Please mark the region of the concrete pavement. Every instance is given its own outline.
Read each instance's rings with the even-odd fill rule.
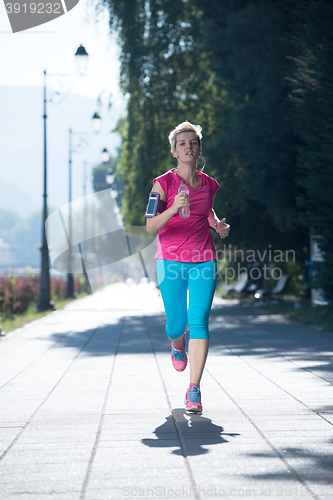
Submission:
[[[152,283],[113,285],[11,333],[0,341],[0,500],[82,499],[97,500],[147,498],[237,498],[241,497],[318,498],[333,498],[333,334],[311,327],[291,323],[279,316],[274,316],[219,299],[215,300],[210,320],[211,348],[201,386],[204,411],[203,416],[189,416],[184,413],[183,399],[188,385],[189,370],[179,373],[172,369],[169,344],[164,333],[165,320],[162,301]]]

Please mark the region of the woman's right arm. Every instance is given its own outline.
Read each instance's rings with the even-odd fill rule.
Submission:
[[[189,201],[187,196],[184,197],[184,193],[175,196],[173,205],[161,213],[158,213],[155,217],[147,218],[146,221],[146,229],[149,234],[153,234],[158,231],[165,226],[170,219],[177,213],[181,207],[189,205]],[[159,182],[156,180],[152,191],[159,193],[161,201],[166,201],[166,196]]]

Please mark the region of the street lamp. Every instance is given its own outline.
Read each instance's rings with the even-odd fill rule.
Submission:
[[[73,153],[78,152],[82,152],[84,146],[89,145],[87,140],[82,144],[79,140],[79,145],[73,149],[73,136],[76,135],[80,137],[80,138],[89,136],[91,139],[91,132],[74,132],[70,127],[69,132],[69,205],[68,228],[68,234],[70,245],[68,257],[67,289],[67,298],[75,298],[74,291],[73,266],[72,246],[72,208],[71,204],[72,200],[72,157]],[[92,127],[95,133],[99,132],[101,125],[101,118],[97,112],[92,116]]]
[[[108,148],[104,148],[102,151],[101,155],[102,157],[102,162],[104,163],[108,163],[110,159],[110,154],[108,150],[106,149]]]
[[[111,186],[113,184],[114,180],[114,174],[113,176],[114,171],[113,168],[108,168],[106,172],[105,173],[105,180],[107,184]],[[109,162],[110,158],[110,154],[106,147],[104,148],[101,153],[102,162],[105,164],[106,164]],[[112,188],[111,191],[112,193]]]
[[[84,201],[83,224],[83,240],[84,242],[88,241],[90,235],[88,235],[88,229],[93,222],[92,220],[91,209],[90,210],[90,215],[88,218],[87,195],[87,170],[88,166],[96,166],[96,162],[92,163],[85,160],[83,162],[83,197]],[[85,265],[83,262],[82,266],[85,279],[85,285],[87,293],[92,293],[91,287]],[[90,258],[88,253],[86,253],[86,260]],[[91,227],[89,233],[92,234]],[[90,218],[90,223],[89,221]]]
[[[95,112],[92,118],[92,127],[94,132],[97,133],[100,131],[101,123],[101,118],[99,114],[100,113]]]
[[[112,168],[108,168],[105,173],[105,179],[106,183],[110,186],[111,191],[110,194],[112,198],[116,199],[118,192],[112,188],[115,179],[114,176],[114,169]],[[116,202],[117,212],[117,222],[123,227],[123,223],[120,211],[119,210],[117,203]],[[106,159],[106,155],[108,155],[108,161],[110,157],[110,155],[106,148],[104,148],[102,152],[102,159],[103,161],[103,154],[105,159]],[[102,161],[106,163],[108,162]],[[128,239],[128,243],[129,245],[129,241]]]
[[[46,222],[48,214],[47,201],[47,120],[47,85],[46,78],[47,74],[44,69],[43,96],[43,175],[43,207],[42,230],[41,262],[40,294],[37,303],[37,310],[42,311],[53,309],[53,304],[51,303],[50,284],[49,256],[49,252],[46,235]],[[88,55],[82,44],[77,50],[75,57],[80,76],[84,70],[83,61],[87,64]],[[67,89],[66,94],[69,89]]]
[[[105,179],[107,184],[110,185],[111,191],[111,197],[116,198],[118,193],[114,190],[112,190],[112,185],[114,181],[114,172],[113,168],[108,168],[105,174]],[[127,230],[123,223],[122,217],[117,204],[116,203],[117,209],[117,221],[123,226],[124,232],[126,239],[129,255],[130,257],[132,254],[132,249],[131,251],[130,241]],[[138,251],[138,253],[145,276],[148,280],[149,282],[149,277],[143,257],[141,251]],[[103,150],[102,154],[105,151]]]
[[[81,44],[78,48],[75,54],[75,58],[77,66],[77,68],[80,74],[82,74],[86,72],[88,61],[88,53],[87,53],[85,48]]]
[[[113,169],[112,168],[108,168],[105,174],[105,179],[107,184],[112,185],[114,181]]]

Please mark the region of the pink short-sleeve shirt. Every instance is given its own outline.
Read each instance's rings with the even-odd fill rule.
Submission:
[[[155,257],[160,259],[183,262],[203,262],[216,259],[216,251],[212,236],[210,232],[208,218],[213,205],[213,199],[219,188],[219,184],[216,180],[204,173],[199,171],[198,173],[201,177],[201,187],[195,190],[189,187],[189,197],[191,202],[189,218],[181,218],[178,213],[173,216],[163,228],[159,230],[157,245],[158,249]],[[154,179],[153,184],[158,181],[162,188],[166,196],[166,209],[172,206],[175,197],[178,193],[178,188],[182,181],[173,168],[164,174]]]

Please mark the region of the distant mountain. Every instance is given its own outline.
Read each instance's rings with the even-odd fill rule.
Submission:
[[[14,182],[7,180],[0,176],[0,208],[11,210],[16,212],[23,217],[27,216],[36,211],[41,210],[42,206],[42,196],[40,196],[40,200],[35,199],[26,191],[17,186]]]
[[[29,266],[36,268],[40,266],[40,252],[42,229],[42,222],[41,211],[38,211],[26,218],[20,217],[16,212],[9,210],[4,210],[0,209],[0,269],[9,267],[22,268]]]
[[[0,208],[14,210],[26,217],[41,209],[43,189],[43,88],[22,88],[0,87],[0,104],[2,118],[0,122]],[[56,208],[68,202],[68,171],[69,127],[75,132],[73,149],[75,149],[78,137],[77,132],[91,132],[91,117],[96,110],[102,115],[102,130],[100,134],[92,134],[89,138],[89,146],[80,154],[74,152],[72,166],[73,199],[81,197],[83,188],[83,160],[88,161],[88,191],[92,192],[91,185],[91,172],[94,164],[99,164],[101,151],[105,147],[114,155],[121,142],[118,134],[109,133],[115,126],[120,116],[124,116],[125,112],[123,103],[113,103],[111,110],[97,108],[96,102],[92,99],[70,94],[58,104],[48,103],[47,115],[48,175],[48,203]],[[49,90],[48,98],[52,95]]]

